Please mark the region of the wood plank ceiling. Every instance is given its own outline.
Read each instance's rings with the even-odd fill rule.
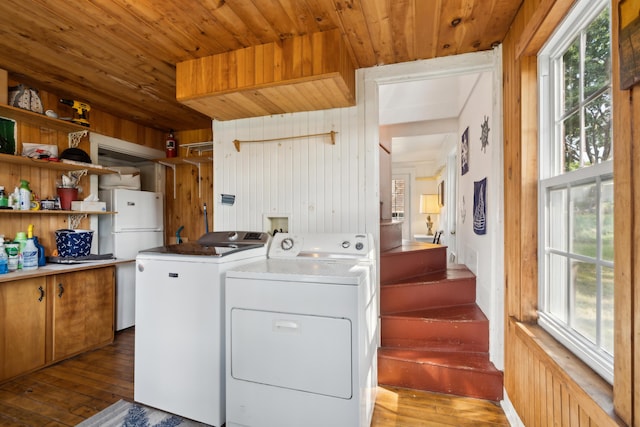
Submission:
[[[176,101],[176,63],[287,39],[305,34],[338,29],[343,36],[355,68],[426,59],[489,49],[502,41],[523,0],[173,0],[1,0],[0,5],[0,68],[7,70],[14,79],[68,98],[82,100],[103,111],[158,129],[193,129],[210,127],[210,118]]]

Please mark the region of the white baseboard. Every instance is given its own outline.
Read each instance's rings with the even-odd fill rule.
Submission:
[[[512,403],[509,398],[507,393],[505,389],[503,389],[504,397],[500,403],[502,407],[509,422],[510,426],[515,427],[526,427],[520,419]]]

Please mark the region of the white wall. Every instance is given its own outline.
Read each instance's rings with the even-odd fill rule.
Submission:
[[[284,216],[289,218],[289,232],[366,232],[365,221],[366,202],[365,151],[363,139],[358,136],[357,107],[281,115],[214,123],[214,230],[253,230],[270,231],[265,225],[264,216]],[[284,138],[332,131],[336,131],[335,145],[331,145],[329,136],[322,136],[267,142],[242,143],[238,153],[231,141]],[[236,195],[234,206],[221,205],[219,198],[222,193]]]
[[[490,141],[487,155],[471,153],[471,170],[458,187],[466,192],[471,191],[471,199],[465,192],[466,209],[471,211],[473,202],[473,180],[483,176],[483,170],[489,178],[489,227],[487,236],[474,236],[467,233],[457,238],[459,251],[465,251],[465,256],[458,258],[464,263],[477,264],[478,285],[477,296],[478,303],[490,320],[490,357],[500,370],[503,366],[503,260],[502,205],[501,50],[491,51],[357,70],[357,107],[291,114],[214,123],[214,230],[266,230],[263,215],[290,216],[289,232],[369,232],[379,244],[379,190],[380,168],[379,162],[378,85],[414,79],[435,78],[447,75],[480,72],[488,75],[477,88],[476,101],[465,108],[461,123],[469,122],[473,148],[483,114],[490,117]],[[335,147],[322,138],[243,144],[239,153],[231,141],[279,138],[332,131],[338,132]],[[220,205],[221,193],[236,195],[235,206]],[[471,216],[467,213],[466,225],[471,224]],[[458,212],[463,207],[458,200]]]
[[[458,170],[457,227],[458,259],[477,275],[476,302],[490,320],[490,340],[492,360],[499,367],[503,366],[503,283],[502,263],[503,257],[503,204],[501,122],[501,117],[496,117],[495,108],[496,102],[500,102],[494,89],[494,73],[484,72],[480,77],[468,101],[459,118],[458,160],[460,157],[460,140],[465,129],[469,128],[469,170],[465,175],[461,175],[460,159],[456,166]],[[487,178],[486,203],[487,224],[486,234],[478,235],[473,231],[474,207],[474,182]],[[488,144],[483,152],[481,141],[481,126],[486,116],[489,121]]]

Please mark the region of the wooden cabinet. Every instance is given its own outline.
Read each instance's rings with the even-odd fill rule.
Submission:
[[[49,293],[53,299],[52,308],[52,340],[53,360],[56,361],[112,341],[114,336],[114,267],[61,274],[49,277]]]
[[[9,275],[0,276],[0,382],[37,369],[85,351],[114,342],[115,266],[110,264],[93,268],[82,267],[76,271],[48,271],[39,269],[27,277],[7,281]]]
[[[46,313],[47,303],[44,277],[36,277],[4,283],[0,283],[0,381],[37,368],[45,364],[46,321]]]

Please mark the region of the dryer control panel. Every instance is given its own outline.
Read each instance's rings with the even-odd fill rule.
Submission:
[[[272,239],[268,254],[268,258],[283,258],[306,257],[316,259],[358,259],[369,260],[375,258],[373,239],[370,234],[328,233],[277,233]]]

